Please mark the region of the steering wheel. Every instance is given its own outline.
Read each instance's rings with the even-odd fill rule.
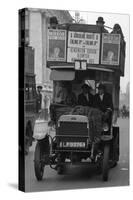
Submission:
[[[72,109],[71,114],[72,114],[79,109],[84,110],[84,106],[80,105],[79,105],[77,106],[76,106]]]

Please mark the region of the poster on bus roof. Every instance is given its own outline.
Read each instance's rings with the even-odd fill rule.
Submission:
[[[120,48],[120,36],[119,34],[115,34],[103,33],[102,36],[102,47],[101,60],[101,64],[114,65],[119,65]]]
[[[60,61],[58,62],[66,61],[66,30],[49,29],[48,30],[48,37],[47,54],[47,61]]]
[[[100,35],[101,34],[97,33],[79,32],[69,31],[68,36],[68,43],[67,58],[67,62],[75,62],[75,60],[87,60],[85,61],[89,64],[99,64],[99,60],[100,44]]]

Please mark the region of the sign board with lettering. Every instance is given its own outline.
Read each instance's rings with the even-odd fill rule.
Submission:
[[[103,33],[102,36],[102,47],[101,60],[101,64],[114,65],[119,65],[120,48],[120,34],[115,34]]]
[[[66,61],[66,30],[54,29],[48,29],[48,39],[47,43],[48,41],[47,48],[48,46],[47,51],[47,61],[58,61],[63,62],[61,61]]]
[[[68,41],[67,58],[67,62],[75,62],[75,60],[86,60],[88,64],[99,64],[99,60],[100,44],[100,34],[98,33],[79,32],[78,32],[70,31],[68,33]]]

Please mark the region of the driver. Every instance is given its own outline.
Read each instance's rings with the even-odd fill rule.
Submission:
[[[93,103],[94,99],[92,94],[90,92],[92,88],[86,84],[83,84],[81,88],[82,88],[82,92],[83,93],[79,94],[78,99],[78,105],[86,106],[93,107]]]

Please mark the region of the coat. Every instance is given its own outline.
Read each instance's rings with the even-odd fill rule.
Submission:
[[[99,109],[104,112],[106,112],[107,108],[111,108],[113,112],[113,106],[112,97],[109,93],[105,93],[103,96],[103,100],[102,101],[99,94],[96,94],[94,97],[94,107]]]
[[[80,95],[79,93],[78,100],[78,105],[86,106],[93,107],[94,102],[94,98],[92,94],[88,93],[89,102],[86,97],[86,95],[85,97],[83,93],[81,93]]]

